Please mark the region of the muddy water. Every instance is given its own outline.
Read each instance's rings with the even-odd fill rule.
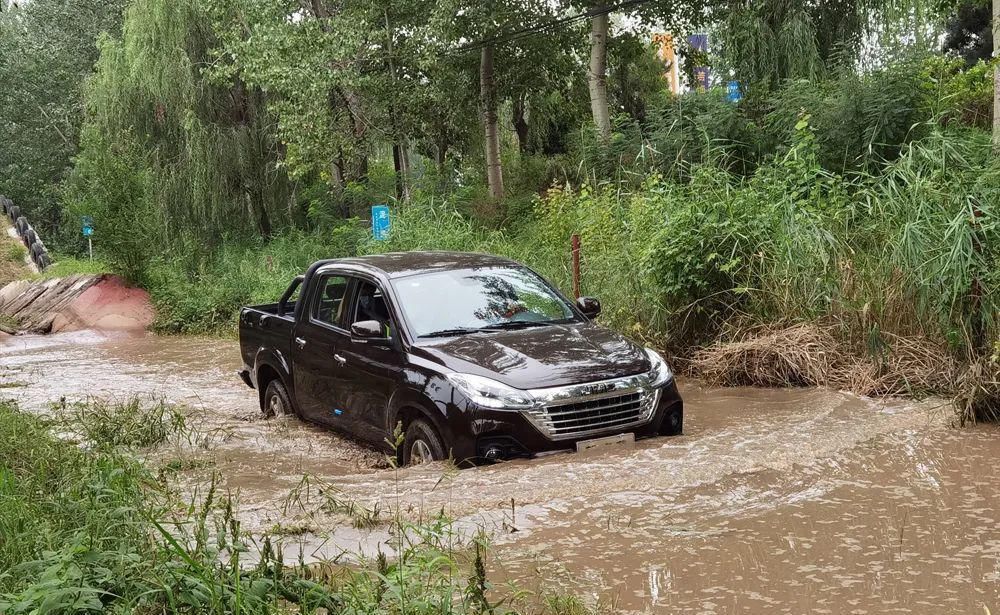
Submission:
[[[415,516],[444,510],[464,528],[485,528],[495,536],[492,563],[494,580],[511,580],[541,592],[565,589],[616,612],[697,613],[969,613],[1000,612],[1000,479],[996,478],[1000,430],[989,426],[960,430],[948,428],[949,410],[937,403],[878,402],[827,390],[704,389],[693,382],[681,383],[686,400],[685,436],[640,442],[633,448],[582,456],[565,454],[454,473],[434,466],[392,472],[378,454],[291,418],[265,421],[258,418],[255,394],[233,376],[239,357],[235,343],[191,338],[112,336],[86,332],[45,337],[21,337],[0,341],[0,396],[17,398],[25,408],[42,411],[60,397],[151,395],[186,404],[194,433],[152,454],[153,464],[182,459],[194,462],[176,476],[181,486],[203,485],[210,467],[239,498],[246,527],[264,531],[278,526],[297,535],[286,538],[286,551],[309,558],[331,558],[346,550],[374,553],[388,537],[383,528],[353,530],[348,513],[317,513],[317,502],[330,497]]]

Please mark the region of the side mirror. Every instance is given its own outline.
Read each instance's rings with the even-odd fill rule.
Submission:
[[[577,300],[576,305],[581,312],[589,319],[595,319],[601,314],[601,304],[599,300],[593,297],[581,297]]]
[[[384,333],[382,325],[378,320],[365,320],[356,322],[351,325],[351,334],[354,341],[388,346],[390,343],[390,338]]]

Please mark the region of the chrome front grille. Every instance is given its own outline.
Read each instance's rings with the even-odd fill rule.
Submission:
[[[542,402],[538,406],[525,412],[540,431],[553,440],[572,439],[609,432],[623,431],[646,423],[651,419],[660,392],[641,387],[641,382],[634,377],[622,379],[532,391],[533,395]]]

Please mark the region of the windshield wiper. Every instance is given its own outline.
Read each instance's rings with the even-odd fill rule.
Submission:
[[[453,328],[430,332],[430,333],[420,335],[419,338],[426,338],[443,337],[468,334],[475,333],[483,330],[479,328],[467,327],[462,327],[460,328]]]
[[[506,322],[495,323],[482,327],[483,330],[494,330],[515,329],[544,326],[548,326],[553,323],[545,321],[504,321]]]

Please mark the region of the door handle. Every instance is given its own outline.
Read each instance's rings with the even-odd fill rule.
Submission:
[[[333,358],[341,367],[345,365],[346,363],[346,359],[342,356],[338,354],[334,354]]]
[[[297,346],[301,349],[302,349],[306,346],[307,342],[304,338],[300,337],[296,337],[294,340]]]

